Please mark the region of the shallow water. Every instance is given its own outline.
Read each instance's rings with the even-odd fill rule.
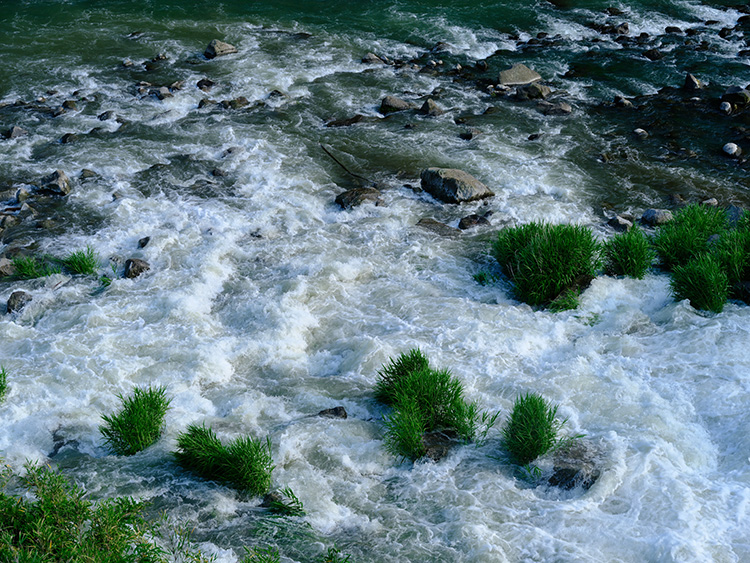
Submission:
[[[743,38],[719,39],[717,30],[735,24],[741,13],[712,2],[641,2],[620,6],[633,35],[662,33],[663,26],[698,27],[710,50],[681,52],[650,66],[619,44],[584,25],[608,20],[605,2],[586,2],[571,10],[501,1],[480,9],[467,1],[439,7],[402,1],[354,8],[343,2],[267,2],[249,9],[242,3],[132,3],[108,2],[5,2],[0,50],[4,74],[0,102],[22,100],[52,109],[73,98],[80,109],[55,117],[29,107],[0,107],[3,128],[20,124],[30,135],[0,142],[0,178],[29,183],[60,167],[75,181],[54,237],[32,228],[3,242],[2,251],[34,243],[37,251],[59,255],[90,244],[120,271],[127,257],[146,259],[152,271],[136,280],[116,279],[101,293],[96,280],[64,277],[0,284],[0,299],[23,287],[34,299],[21,314],[0,317],[0,361],[9,373],[9,395],[0,409],[0,452],[17,469],[28,459],[53,462],[84,485],[92,498],[130,494],[153,501],[152,510],[192,524],[201,547],[223,562],[236,562],[246,546],[277,545],[287,561],[310,561],[335,544],[357,561],[738,562],[750,559],[750,517],[748,306],[731,303],[720,315],[706,315],[671,299],[668,277],[654,272],[642,280],[599,278],[587,289],[577,310],[555,314],[514,302],[505,283],[478,286],[472,275],[497,269],[487,252],[494,228],[526,221],[580,222],[609,237],[603,221],[614,210],[638,213],[676,191],[694,197],[717,195],[723,205],[747,203],[746,168],[653,158],[622,133],[624,124],[591,108],[617,94],[644,95],[683,81],[686,68],[711,68],[701,79],[723,86],[750,83],[749,60],[737,56]],[[384,409],[372,399],[377,370],[390,358],[415,346],[463,381],[469,399],[506,417],[517,394],[534,390],[560,406],[567,435],[582,434],[601,451],[602,476],[590,490],[565,491],[525,481],[503,457],[496,430],[485,445],[458,447],[442,462],[399,463],[382,448]],[[191,423],[207,422],[225,441],[242,434],[271,437],[276,487],[290,486],[305,505],[307,517],[282,521],[268,518],[254,499],[187,474],[170,461],[176,438]],[[527,104],[498,100],[452,77],[360,64],[367,51],[409,60],[439,41],[450,43],[445,65],[487,59],[492,68],[523,60],[568,94],[575,108],[570,116],[546,117]],[[147,384],[166,385],[173,400],[162,441],[129,459],[108,455],[99,434],[100,415],[118,409],[118,395]],[[445,206],[414,189],[425,166],[455,166],[473,173],[497,193],[485,203]],[[384,204],[341,211],[333,199],[356,182],[320,149],[325,143],[350,170],[384,184]],[[451,111],[437,118],[377,114],[380,99],[389,93],[420,102],[429,94]],[[493,228],[444,239],[414,226],[427,216],[454,226],[469,213],[492,211]],[[136,94],[140,79],[161,87],[182,79],[186,86],[164,101]],[[206,61],[199,55],[214,36],[236,45],[240,54]],[[557,47],[522,49],[512,33],[527,41],[540,31],[563,36]],[[240,96],[251,102],[244,110],[198,109],[200,99],[228,100]],[[454,117],[466,114],[483,135],[463,141]],[[637,157],[607,165],[598,156],[626,145]],[[327,128],[325,122],[360,113],[367,119],[351,127]],[[563,78],[574,61],[592,63],[589,77]],[[336,405],[346,406],[347,421],[310,416]],[[169,57],[148,73],[140,63],[160,53]],[[205,76],[217,83],[207,95],[194,85]],[[83,167],[101,174],[96,180],[75,179]],[[96,119],[109,109],[128,123]],[[73,144],[58,142],[65,132],[81,135]]]

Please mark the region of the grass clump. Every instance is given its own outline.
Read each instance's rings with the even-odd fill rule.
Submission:
[[[20,478],[21,486],[35,498],[10,496],[3,490],[0,494],[0,560],[40,563],[70,561],[94,563],[167,563],[164,551],[152,543],[153,528],[141,515],[145,504],[130,498],[108,499],[95,504],[85,499],[85,493],[80,487],[67,481],[63,475],[45,466],[26,464],[26,475]],[[7,468],[4,473],[4,490],[13,476]]]
[[[7,373],[4,367],[0,365],[0,404],[4,401],[6,396],[8,387],[7,380]]]
[[[466,403],[462,383],[447,370],[437,370],[430,367],[427,358],[416,348],[392,361],[380,371],[376,389],[376,397],[382,402],[393,407],[393,413],[385,419],[386,430],[385,445],[387,450],[398,457],[414,461],[428,453],[424,439],[426,433],[443,432],[448,436],[455,436],[464,441],[472,441],[478,437],[480,426],[485,426],[481,436],[485,436],[494,423],[497,415],[493,416],[479,412],[476,403]]]
[[[642,279],[656,256],[648,238],[640,228],[634,226],[628,231],[617,235],[603,244],[604,267],[607,274],[615,276],[625,276]]]
[[[263,495],[269,491],[271,483],[271,474],[274,467],[271,452],[270,438],[263,441],[247,436],[237,438],[227,446],[223,445],[214,432],[205,426],[190,425],[186,432],[179,435],[177,441],[178,451],[174,453],[176,460],[183,468],[193,471],[202,477],[230,484],[239,490],[248,492],[254,495]]]
[[[277,548],[273,547],[262,548],[256,547],[251,550],[245,547],[247,554],[241,561],[241,563],[280,563],[281,560],[279,552]]]
[[[108,447],[118,455],[132,455],[144,449],[157,441],[163,432],[164,420],[171,401],[166,395],[166,389],[162,387],[149,387],[144,389],[136,388],[131,396],[126,398],[118,394],[122,404],[122,409],[115,415],[101,415],[105,424],[100,427],[100,431],[103,436]]]
[[[654,246],[663,266],[671,271],[678,266],[684,266],[692,259],[709,251],[709,239],[714,235],[723,235],[729,228],[728,220],[724,210],[714,207],[692,204],[679,211],[671,222],[659,227],[654,238]]]
[[[63,259],[62,263],[67,270],[72,274],[89,275],[97,274],[96,273],[100,265],[101,259],[99,255],[91,246],[87,246],[86,249],[72,252]]]
[[[12,262],[15,269],[16,276],[22,279],[33,279],[50,276],[61,272],[60,268],[52,265],[46,260],[33,255],[29,256],[23,256],[14,258]]]
[[[709,255],[699,255],[688,262],[683,266],[676,266],[672,272],[671,289],[677,300],[688,299],[693,307],[718,313],[722,311],[729,294],[729,284],[727,275],[717,259]]]
[[[286,487],[276,494],[272,493],[266,505],[265,500],[263,506],[267,507],[271,513],[281,516],[305,516],[306,514],[302,502],[294,493],[291,488]]]
[[[711,253],[719,263],[727,276],[730,295],[734,297],[742,297],[739,286],[742,282],[750,280],[750,230],[739,229],[726,232],[711,249]]]
[[[556,416],[558,407],[550,404],[541,395],[534,393],[528,393],[516,398],[512,412],[503,430],[504,445],[516,463],[526,466],[540,456],[555,448],[559,443],[558,432],[566,421],[557,421]]]
[[[577,293],[593,279],[599,266],[600,246],[589,228],[576,225],[554,225],[546,223],[530,223],[525,225],[507,228],[500,231],[493,245],[493,252],[504,273],[514,283],[516,296],[522,301],[535,306],[546,306],[553,302],[564,293],[572,291]],[[561,303],[572,306],[572,301],[567,297]]]

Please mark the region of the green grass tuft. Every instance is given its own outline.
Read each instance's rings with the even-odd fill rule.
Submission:
[[[281,516],[305,516],[306,514],[302,503],[289,486],[279,491],[279,498],[272,498],[267,506],[271,513]]]
[[[699,255],[683,266],[676,266],[672,272],[671,289],[677,300],[688,299],[693,308],[721,313],[729,295],[729,283],[727,275],[723,270],[721,265],[717,259],[709,255]]]
[[[506,276],[514,283],[516,296],[522,301],[534,306],[550,304],[564,293],[572,291],[577,292],[588,284],[595,277],[599,264],[600,245],[589,228],[576,225],[553,225],[545,223],[530,223],[525,225],[507,228],[500,231],[493,245],[493,253]]]
[[[99,255],[91,246],[87,246],[85,250],[74,251],[64,258],[61,262],[67,270],[72,274],[89,275],[95,275],[100,266],[101,260]]]
[[[730,293],[735,297],[739,297],[737,290],[739,284],[750,279],[750,230],[732,230],[723,234],[711,250],[711,255],[715,257],[727,275]]]
[[[241,563],[280,563],[280,555],[278,549],[274,547],[261,548],[256,547],[251,550],[246,547],[247,555],[242,559]]]
[[[61,272],[60,268],[52,265],[44,259],[33,255],[31,256],[17,257],[12,260],[15,270],[16,276],[22,279],[33,279],[50,276]]]
[[[4,401],[6,396],[8,387],[7,380],[7,373],[4,367],[0,365],[0,403]]]
[[[429,368],[429,362],[425,355],[417,348],[411,350],[405,354],[401,354],[394,360],[390,358],[388,365],[384,365],[378,373],[379,378],[376,384],[375,393],[376,399],[387,405],[393,405],[395,400],[395,393],[400,383],[411,373],[423,369]]]
[[[715,235],[723,235],[729,228],[727,216],[724,210],[714,207],[692,204],[679,211],[671,222],[659,227],[653,241],[654,246],[663,266],[671,270],[678,266],[684,266],[692,259],[709,251],[709,238]]]
[[[93,503],[85,499],[85,491],[59,473],[46,467],[29,463],[26,467],[26,475],[20,478],[20,483],[32,496],[14,497],[0,491],[0,560],[33,563],[61,562],[114,563],[163,563],[178,561],[210,562],[186,544],[182,544],[172,558],[152,540],[162,537],[160,531],[142,517],[145,504],[128,497],[111,499]],[[17,478],[7,468],[1,477],[4,485]]]
[[[264,442],[247,436],[238,438],[225,447],[214,432],[205,426],[190,425],[186,432],[179,435],[177,440],[178,450],[174,455],[178,463],[186,469],[193,471],[204,478],[227,483],[242,491],[246,491],[254,495],[263,495],[270,489],[273,466],[270,438]]]
[[[322,555],[317,561],[320,563],[349,563],[351,555],[343,555],[339,549],[335,547],[329,547],[326,554]]]
[[[648,238],[640,228],[635,226],[628,231],[617,235],[603,244],[604,267],[607,274],[614,276],[625,276],[642,279],[656,256]]]
[[[166,389],[162,387],[149,387],[145,389],[136,388],[132,396],[125,398],[118,394],[122,404],[122,408],[118,413],[110,416],[101,415],[105,424],[100,427],[100,431],[103,436],[108,447],[115,453],[119,455],[132,455],[142,450],[156,442],[162,434],[165,416],[171,401],[166,395]]]
[[[557,446],[558,442],[557,434],[565,421],[560,422],[556,419],[557,407],[550,404],[540,394],[528,393],[516,398],[512,412],[503,430],[504,445],[516,463],[525,466]]]

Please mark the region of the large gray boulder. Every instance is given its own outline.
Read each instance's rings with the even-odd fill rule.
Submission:
[[[460,203],[473,201],[490,197],[495,195],[488,187],[468,173],[458,169],[438,168],[432,167],[423,170],[421,174],[421,185],[422,189],[437,199],[446,203]]]
[[[237,53],[237,49],[232,45],[224,42],[217,39],[213,39],[209,44],[204,52],[204,56],[209,59],[212,59],[218,56],[222,56],[230,54]]]
[[[541,80],[543,78],[538,73],[523,64],[514,64],[511,68],[504,70],[499,73],[498,83],[507,86],[515,86],[524,85]]]
[[[58,170],[43,178],[41,181],[40,191],[45,194],[57,196],[65,196],[69,194],[71,190],[70,180],[63,170]]]
[[[379,112],[384,115],[395,112],[413,109],[415,109],[415,105],[409,102],[394,96],[388,95],[381,102]]]

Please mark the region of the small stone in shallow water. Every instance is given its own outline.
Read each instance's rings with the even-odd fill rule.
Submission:
[[[462,218],[459,222],[458,226],[460,230],[465,230],[476,227],[490,224],[490,222],[485,216],[481,216],[476,214],[472,214]]]
[[[641,128],[636,128],[633,132],[635,135],[641,139],[645,139],[649,136],[647,131]]]
[[[715,198],[708,198],[708,199],[701,201],[701,205],[708,207],[718,207],[719,203],[717,199]]]
[[[343,208],[341,209],[350,209],[370,201],[376,205],[382,205],[383,201],[380,197],[381,193],[378,189],[370,187],[360,187],[358,188],[353,188],[344,192],[336,197],[335,202]]]
[[[662,209],[654,209],[653,208],[645,210],[641,218],[642,223],[652,226],[658,226],[670,222],[673,218],[671,211]]]
[[[12,313],[21,311],[28,303],[32,301],[32,296],[27,292],[21,290],[17,290],[12,293],[9,298],[7,302],[7,313]]]
[[[147,246],[150,241],[150,238],[151,237],[147,236],[140,239],[139,238],[138,244],[138,248],[141,249]]]
[[[217,39],[213,39],[204,51],[204,56],[209,59],[212,59],[216,57],[237,53],[237,49],[233,45],[224,42]]]
[[[318,416],[332,418],[347,419],[348,415],[343,405],[331,408],[322,410],[318,414]]]
[[[742,151],[740,147],[736,144],[731,142],[725,144],[722,149],[724,153],[728,156],[733,157],[737,157],[741,155]]]
[[[720,103],[719,109],[722,113],[729,114],[732,112],[732,107],[730,103],[725,101]]]
[[[125,264],[124,277],[127,278],[132,279],[137,277],[149,270],[150,270],[150,264],[143,260],[135,258],[127,260]]]

